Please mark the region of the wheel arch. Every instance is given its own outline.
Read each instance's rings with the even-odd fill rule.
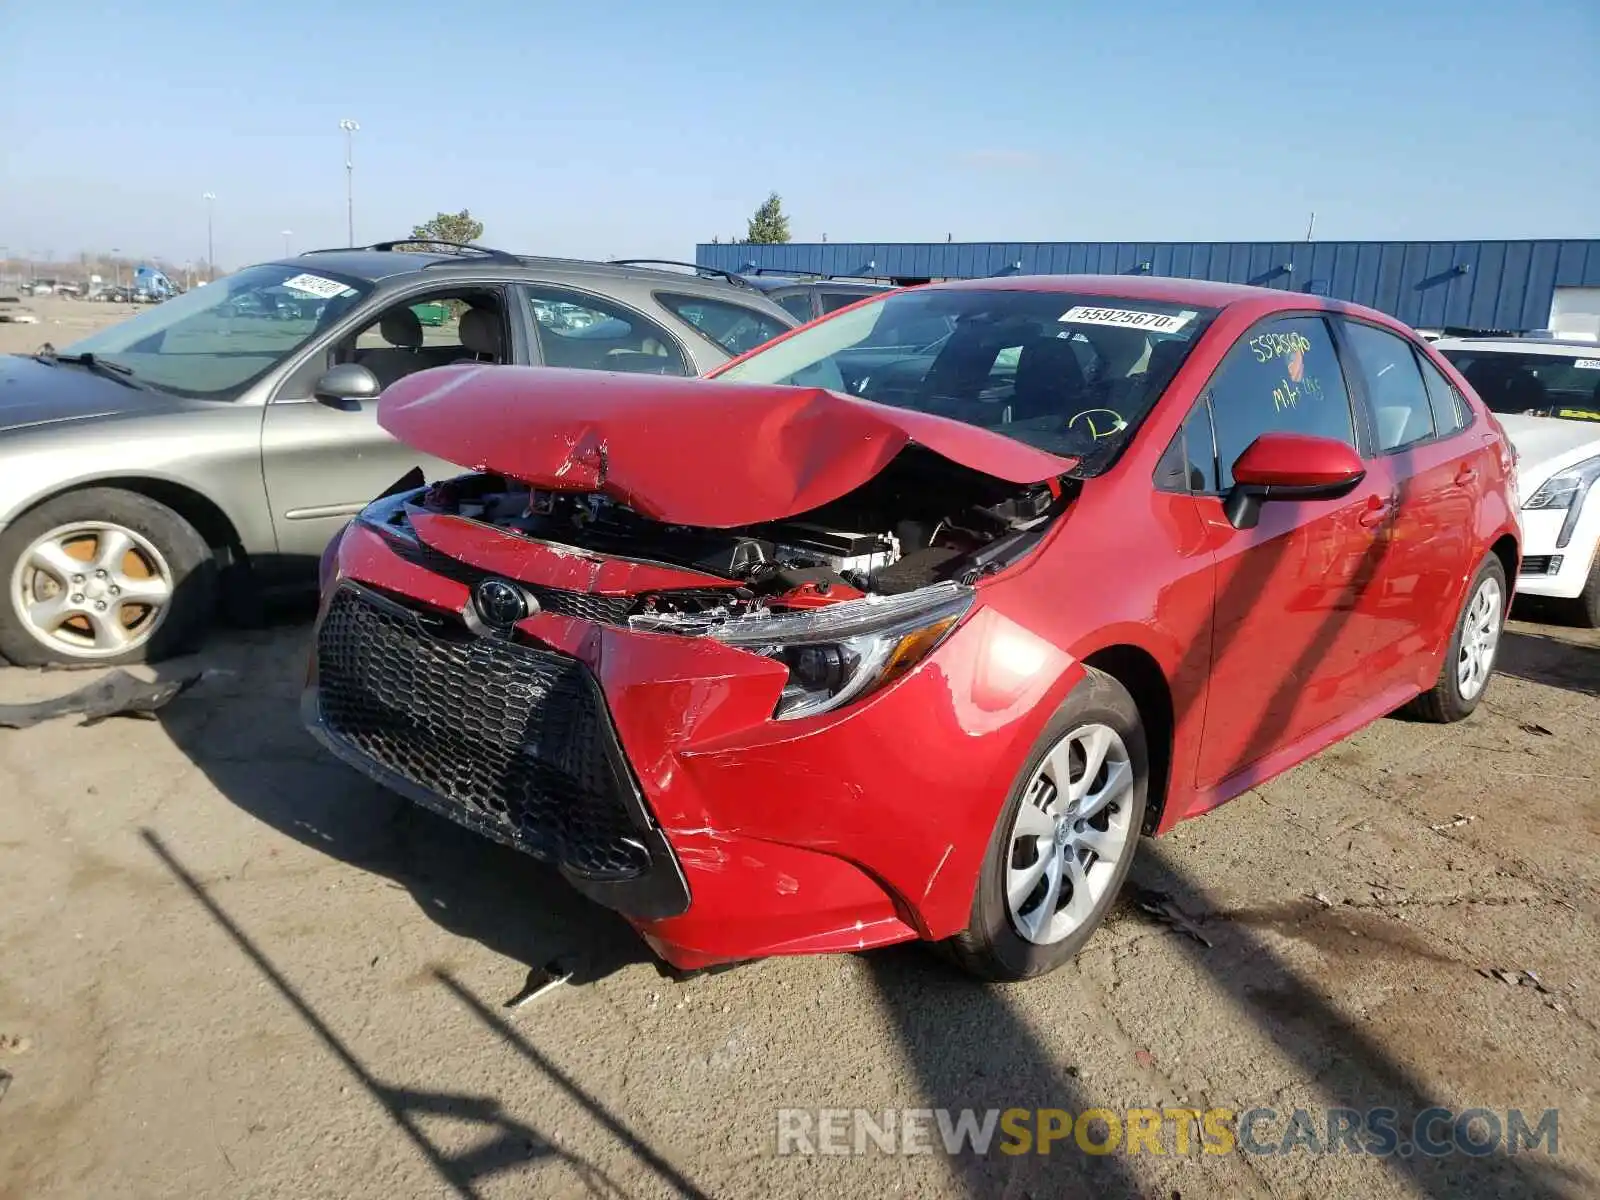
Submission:
[[[219,568],[247,562],[247,555],[237,526],[220,505],[202,492],[187,484],[148,475],[114,475],[74,481],[35,497],[10,517],[12,523],[47,503],[74,493],[98,488],[117,489],[139,494],[171,509],[193,526],[215,553]]]
[[[1508,592],[1514,591],[1520,563],[1520,547],[1516,538],[1512,533],[1506,531],[1492,545],[1490,549],[1500,561],[1504,570]]]
[[[1175,714],[1170,683],[1157,658],[1148,650],[1137,644],[1122,642],[1097,649],[1080,660],[1083,664],[1112,676],[1130,693],[1144,726],[1150,762],[1150,786],[1146,804],[1143,832],[1152,834],[1158,827],[1170,796],[1175,733]]]

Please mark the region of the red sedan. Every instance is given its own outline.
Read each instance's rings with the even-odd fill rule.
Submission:
[[[379,421],[404,443],[471,469],[456,479],[398,489],[371,505],[330,548],[306,706],[307,723],[334,752],[419,803],[558,866],[576,888],[625,914],[660,955],[683,969],[769,954],[853,950],[911,939],[945,942],[979,976],[1008,980],[1050,971],[1082,947],[1115,898],[1140,840],[1217,806],[1400,707],[1443,722],[1468,716],[1487,687],[1519,554],[1512,453],[1495,419],[1446,360],[1386,315],[1304,294],[1187,281],[1117,277],[1017,277],[900,290],[841,311],[732,362],[708,380],[461,364],[411,375],[383,394]]]

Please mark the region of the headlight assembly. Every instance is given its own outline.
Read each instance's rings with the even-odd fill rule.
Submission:
[[[730,621],[706,631],[710,638],[772,658],[786,666],[790,675],[773,715],[777,719],[791,719],[826,712],[863,697],[910,670],[942,641],[971,606],[974,592],[956,583],[945,583],[897,596],[847,601],[814,611]]]
[[[1549,477],[1523,505],[1523,510],[1565,510],[1567,514],[1557,540],[1557,549],[1564,549],[1569,543],[1585,499],[1600,475],[1600,455],[1557,472]]]

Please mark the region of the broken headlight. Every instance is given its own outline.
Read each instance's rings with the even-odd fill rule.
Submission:
[[[892,597],[846,601],[813,611],[731,621],[707,632],[711,638],[770,657],[786,666],[790,675],[773,715],[775,719],[790,719],[827,712],[866,695],[903,674],[934,649],[954,627],[972,604],[972,590],[954,583],[945,583]]]

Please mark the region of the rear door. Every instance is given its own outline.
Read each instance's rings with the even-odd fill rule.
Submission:
[[[678,337],[660,323],[634,308],[611,298],[565,286],[539,282],[520,285],[529,319],[528,336],[537,349],[539,363],[553,367],[679,376],[697,375],[697,364]],[[723,355],[709,356],[708,367],[725,359]]]
[[[1470,571],[1474,512],[1489,472],[1483,438],[1467,431],[1467,410],[1419,346],[1390,329],[1343,316],[1338,321],[1350,373],[1371,429],[1374,457],[1370,470],[1387,478],[1397,500],[1392,551],[1385,556],[1376,591],[1369,601],[1376,637],[1371,665],[1374,676],[1393,686],[1409,681],[1430,686],[1442,633],[1447,636]]]
[[[1334,438],[1360,450],[1363,445],[1329,325],[1320,314],[1275,317],[1250,328],[1221,362],[1198,402],[1209,406],[1215,438],[1208,489],[1196,499],[1216,549],[1217,575],[1211,677],[1197,782],[1202,789],[1215,786],[1369,702],[1375,691],[1362,666],[1376,635],[1363,602],[1381,565],[1393,510],[1387,480],[1371,477],[1339,500],[1269,502],[1262,506],[1257,527],[1236,530],[1223,514],[1222,496],[1232,487],[1232,463],[1260,435],[1274,430]]]

